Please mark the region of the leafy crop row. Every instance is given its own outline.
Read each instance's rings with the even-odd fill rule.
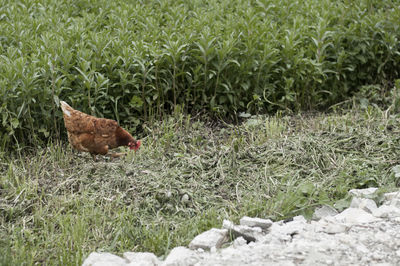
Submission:
[[[59,1],[55,0],[0,0],[0,101],[1,121],[0,128],[1,150],[12,144],[24,145],[36,143],[54,134],[59,134],[62,123],[61,114],[58,107],[59,99],[66,100],[74,106],[91,114],[113,118],[133,128],[143,121],[175,111],[188,112],[206,110],[215,115],[234,115],[238,112],[272,112],[280,109],[293,110],[324,108],[353,96],[363,85],[378,84],[391,89],[391,82],[399,77],[400,47],[400,11],[397,1],[364,0],[356,2],[323,0],[295,1],[262,0],[254,1],[233,0],[209,1],[198,0],[188,1],[160,0],[156,1],[96,0]]]

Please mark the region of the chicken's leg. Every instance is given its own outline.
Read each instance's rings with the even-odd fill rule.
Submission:
[[[127,154],[126,152],[121,152],[123,153],[114,153],[110,154],[111,158],[118,158]]]
[[[94,162],[97,162],[97,158],[96,154],[91,153],[91,155],[93,159]]]

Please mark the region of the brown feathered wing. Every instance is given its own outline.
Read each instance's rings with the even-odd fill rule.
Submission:
[[[64,122],[68,133],[68,138],[71,145],[77,150],[89,152],[93,155],[100,154],[106,155],[109,149],[118,147],[115,134],[119,126],[117,122],[113,120],[102,118],[97,118],[74,109],[65,102],[61,100],[61,107],[63,111]]]

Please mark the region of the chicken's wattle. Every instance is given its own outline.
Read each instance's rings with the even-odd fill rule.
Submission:
[[[136,151],[138,150],[141,144],[141,141],[139,140],[137,140],[135,144],[130,146],[131,151],[132,149]]]

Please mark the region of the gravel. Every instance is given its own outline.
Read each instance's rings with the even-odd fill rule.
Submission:
[[[163,261],[151,253],[131,252],[124,253],[123,258],[109,253],[92,252],[84,262],[83,266],[116,265],[169,265],[173,266],[186,265],[344,265],[400,265],[400,197],[399,193],[388,193],[384,196],[386,200],[378,209],[371,201],[371,192],[376,190],[371,188],[365,191],[359,190],[350,192],[356,197],[351,207],[336,215],[333,210],[318,212],[318,220],[308,221],[301,216],[295,217],[289,222],[280,221],[274,222],[266,219],[243,217],[241,225],[235,225],[229,221],[224,221],[224,229],[212,229],[201,234],[207,238],[201,238],[201,246],[191,243],[190,248],[184,247],[175,247]],[[227,231],[235,239],[224,248],[220,248],[222,239],[227,242],[229,238],[225,235]],[[368,196],[368,201],[362,198]],[[248,240],[254,238],[254,242]],[[207,244],[207,239],[211,240]]]

